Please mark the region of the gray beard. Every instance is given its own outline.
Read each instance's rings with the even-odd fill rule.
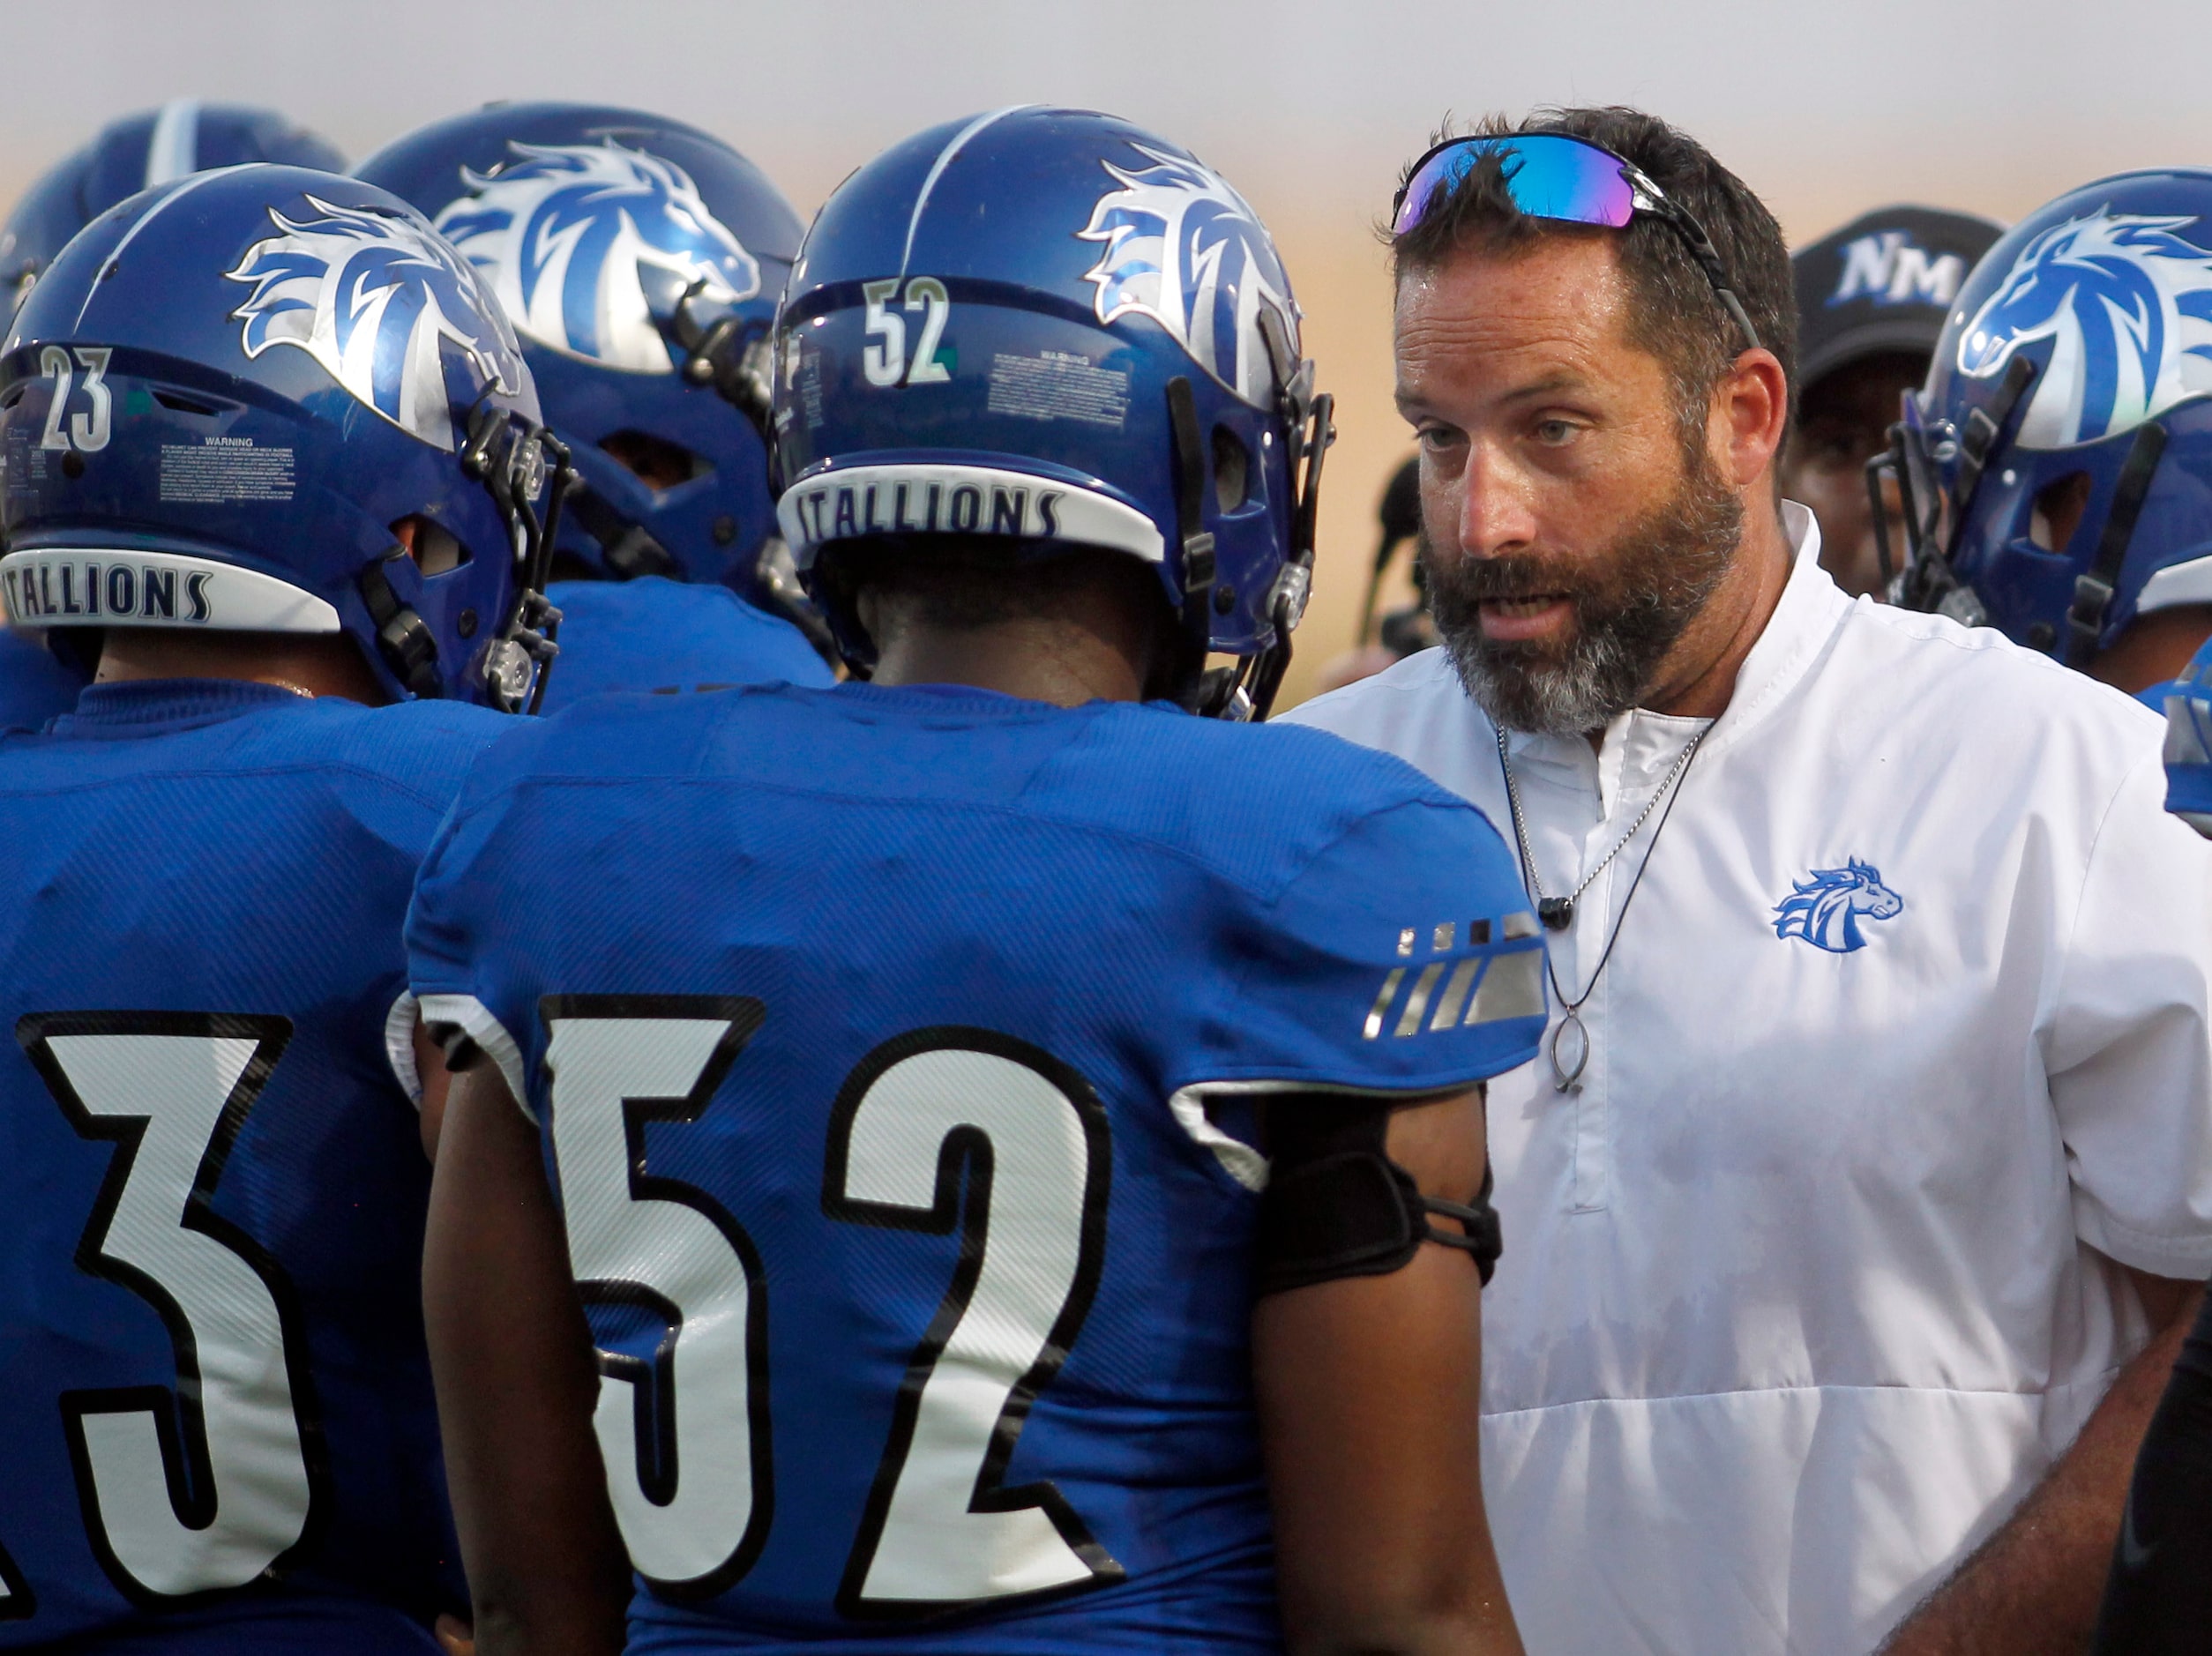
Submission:
[[[1508,729],[1535,735],[1571,736],[1601,728],[1639,699],[1648,676],[1640,653],[1630,651],[1607,633],[1579,639],[1563,663],[1549,668],[1496,660],[1491,647],[1479,637],[1454,631],[1442,636],[1465,692],[1498,724]]]
[[[1733,565],[1742,531],[1743,504],[1700,451],[1672,498],[1632,526],[1590,564],[1523,556],[1482,560],[1464,557],[1441,568],[1424,546],[1432,603],[1440,635],[1466,693],[1500,727],[1532,735],[1579,735],[1602,727],[1643,698],[1666,655]],[[1483,634],[1478,607],[1483,599],[1551,590],[1573,593],[1577,623],[1564,652],[1518,643],[1494,644]]]

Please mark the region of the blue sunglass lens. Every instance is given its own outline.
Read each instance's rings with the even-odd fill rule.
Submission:
[[[1501,170],[1514,205],[1531,216],[1615,228],[1625,227],[1633,213],[1633,196],[1617,158],[1581,140],[1559,135],[1528,135],[1524,137],[1466,139],[1440,149],[1421,165],[1405,190],[1394,225],[1394,235],[1409,232],[1488,154],[1504,153]]]

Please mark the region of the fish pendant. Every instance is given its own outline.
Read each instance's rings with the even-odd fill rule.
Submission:
[[[1555,1078],[1555,1093],[1579,1091],[1579,1080],[1588,1062],[1591,1048],[1588,1033],[1575,1010],[1569,1009],[1551,1033],[1548,1051]]]

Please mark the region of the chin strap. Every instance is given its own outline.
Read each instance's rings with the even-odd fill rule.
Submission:
[[[2035,363],[2015,354],[1989,408],[1971,410],[1961,432],[1945,424],[1926,434],[1895,426],[1888,460],[1898,478],[1909,541],[1906,567],[1894,584],[1894,599],[1903,608],[1945,615],[1968,627],[1984,624],[1988,615],[1978,594],[1958,578],[1952,560],[1991,454],[2036,377]],[[1947,531],[1932,469],[1926,486],[1932,498],[1920,500],[1909,445],[1926,444],[1925,459],[1938,465],[1956,458],[1959,468],[1950,495],[1952,511]],[[1882,456],[1868,470],[1870,492],[1883,555],[1887,562],[1887,507],[1879,497],[1879,463]]]
[[[1180,609],[1185,655],[1174,698],[1187,710],[1200,716],[1217,716],[1227,707],[1237,687],[1240,668],[1206,668],[1212,635],[1216,563],[1214,536],[1204,529],[1203,492],[1207,486],[1207,456],[1199,427],[1194,392],[1187,377],[1177,376],[1169,381],[1166,390],[1175,471],[1178,539],[1183,578]]]
[[[489,402],[474,415],[459,461],[464,473],[484,482],[514,536],[515,593],[501,628],[482,656],[482,674],[492,704],[502,711],[538,712],[556,656],[562,615],[543,595],[564,504],[578,481],[569,449],[543,427],[524,427]],[[542,495],[546,503],[542,518],[535,505]]]
[[[576,478],[566,447],[542,428],[524,427],[488,400],[473,414],[458,461],[464,474],[485,485],[508,528],[514,549],[514,596],[503,622],[478,660],[491,705],[505,712],[538,711],[553,657],[561,615],[542,595],[552,538],[557,529],[563,502]],[[357,576],[355,585],[377,630],[377,646],[384,662],[411,696],[429,700],[446,694],[447,681],[434,631],[414,608],[401,601],[385,570],[410,554],[396,544]],[[541,495],[547,499],[542,520],[535,506]]]
[[[579,478],[573,487],[566,506],[579,526],[599,545],[605,569],[613,578],[625,581],[650,575],[681,578],[677,560],[646,528],[617,510]]]
[[[764,541],[754,571],[761,606],[796,626],[828,666],[835,669],[842,661],[836,640],[825,617],[806,595],[788,546],[780,535],[771,534]]]
[[[1286,325],[1276,312],[1263,307],[1259,323],[1275,369],[1294,504],[1289,553],[1267,598],[1267,614],[1274,638],[1252,660],[1249,691],[1252,719],[1267,719],[1292,657],[1294,631],[1301,621],[1309,598],[1316,553],[1320,479],[1325,456],[1335,439],[1332,395],[1314,392],[1315,367],[1312,360],[1299,358]]]
[[[426,700],[444,694],[444,678],[438,664],[437,643],[432,630],[415,609],[400,602],[384,568],[385,564],[409,556],[404,547],[395,546],[358,576],[356,585],[377,631],[377,645],[385,662],[411,695]]]
[[[676,302],[663,325],[666,332],[685,356],[679,371],[687,384],[711,388],[743,414],[773,451],[773,345],[768,329],[732,311],[721,310],[706,298],[706,279],[702,276],[690,284]]]
[[[2066,660],[2070,666],[2082,669],[2096,655],[2134,528],[2153,481],[2167,438],[2163,427],[2149,421],[2138,427],[2116,483],[2091,568],[2077,577],[2073,600],[2068,612]]]

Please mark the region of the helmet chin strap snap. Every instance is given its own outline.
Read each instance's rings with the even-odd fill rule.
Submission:
[[[569,448],[542,426],[527,426],[487,400],[474,413],[460,461],[463,473],[483,482],[510,530],[515,550],[515,593],[503,624],[479,658],[488,697],[502,711],[535,712],[541,708],[557,646],[561,613],[543,594],[564,504],[578,481]],[[546,498],[542,518],[535,504],[542,494]]]
[[[356,584],[377,630],[377,645],[387,666],[413,697],[428,699],[443,696],[445,687],[433,632],[416,610],[400,602],[383,566],[410,556],[403,547],[393,546],[380,561],[362,571]]]

